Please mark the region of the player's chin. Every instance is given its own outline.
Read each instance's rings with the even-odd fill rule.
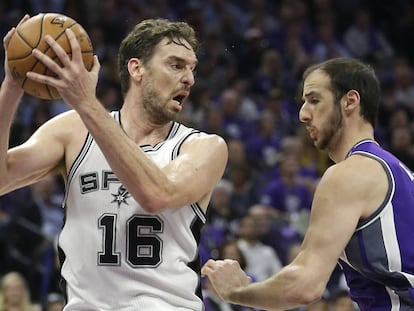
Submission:
[[[165,112],[164,118],[166,122],[173,121],[175,121],[178,117],[180,115],[180,111],[172,108],[168,110],[166,114]]]
[[[171,111],[175,112],[176,113],[180,113],[178,112],[182,111],[183,107],[182,103],[175,101],[173,101],[171,106],[170,104],[170,107]]]

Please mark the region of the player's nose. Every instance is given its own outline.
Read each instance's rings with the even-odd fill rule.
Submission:
[[[193,86],[195,82],[195,78],[193,70],[189,68],[187,68],[184,73],[182,77],[181,81],[188,86]]]
[[[311,114],[307,103],[305,102],[304,102],[301,107],[299,111],[299,120],[304,123],[308,123],[311,119]]]

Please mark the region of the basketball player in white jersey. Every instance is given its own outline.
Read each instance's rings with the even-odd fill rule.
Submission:
[[[8,151],[10,126],[23,92],[13,79],[8,69],[0,91],[0,176],[0,194],[37,182],[49,174],[62,173],[66,183],[66,193],[63,206],[65,210],[65,223],[59,238],[59,251],[64,288],[67,300],[64,310],[116,310],[120,311],[137,310],[146,311],[203,310],[199,278],[200,264],[197,248],[201,226],[205,221],[205,213],[213,187],[222,176],[227,160],[227,147],[222,137],[199,132],[174,121],[189,93],[194,81],[194,70],[197,63],[196,52],[197,42],[192,28],[185,23],[162,20],[148,20],[140,22],[123,41],[119,51],[119,66],[124,103],[120,111],[108,113],[96,98],[95,93],[100,65],[96,57],[91,72],[84,69],[80,49],[73,32],[67,30],[66,34],[72,46],[72,57],[68,56],[52,38],[46,40],[62,62],[62,68],[40,51],[34,50],[34,55],[55,73],[56,78],[30,73],[28,78],[56,87],[62,97],[73,109],[50,120],[40,127],[27,142]],[[3,39],[6,47],[14,28]]]

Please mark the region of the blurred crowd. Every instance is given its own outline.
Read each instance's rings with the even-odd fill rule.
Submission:
[[[201,43],[195,84],[179,121],[207,132],[221,134],[229,145],[229,160],[223,178],[214,190],[201,241],[201,251],[203,262],[210,258],[236,258],[255,281],[267,278],[289,262],[297,253],[307,227],[313,193],[322,174],[331,163],[327,155],[316,150],[297,120],[301,103],[300,84],[302,71],[310,64],[338,56],[358,58],[374,66],[381,83],[382,93],[376,139],[414,170],[414,75],[414,41],[409,38],[414,32],[414,3],[409,0],[379,1],[346,0],[179,0],[1,0],[0,5],[0,38],[16,25],[25,12],[32,15],[42,12],[61,12],[75,19],[87,30],[102,67],[96,95],[108,110],[118,109],[122,101],[117,70],[117,49],[124,35],[140,20],[159,17],[186,21],[196,29]],[[49,177],[38,183],[0,197],[0,311],[10,310],[13,303],[24,303],[27,307],[13,310],[60,310],[62,301],[59,291],[59,269],[56,240],[63,221],[61,205],[65,186],[60,178]],[[45,120],[71,108],[61,101],[45,101],[25,95],[20,105],[11,132],[10,147],[24,142]],[[333,274],[324,297],[319,304],[311,306],[307,310],[351,310],[355,308],[349,299],[339,267]],[[208,282],[204,280],[206,310],[247,310],[236,306],[221,304]],[[5,55],[1,46],[0,57]]]

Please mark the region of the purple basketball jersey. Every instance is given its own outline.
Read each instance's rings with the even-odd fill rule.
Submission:
[[[357,154],[375,159],[382,165],[387,174],[389,182],[389,188],[385,199],[374,214],[367,219],[360,221],[340,260],[350,291],[352,299],[357,302],[361,310],[414,310],[414,174],[402,163],[398,159],[371,140],[364,140],[355,145],[347,156]]]

